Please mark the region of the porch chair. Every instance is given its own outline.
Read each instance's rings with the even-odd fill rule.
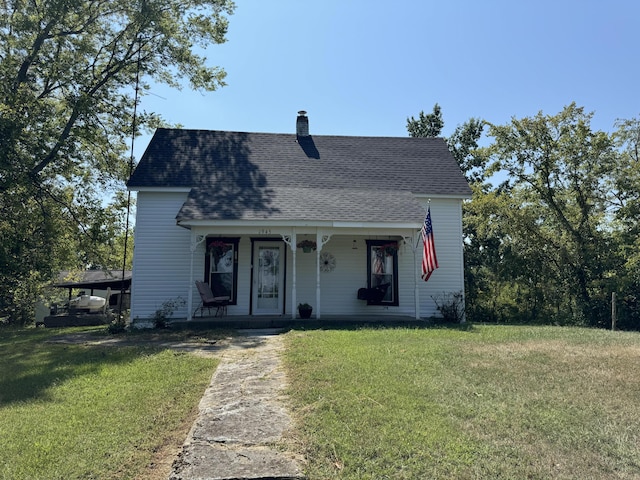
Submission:
[[[362,288],[358,289],[357,296],[358,300],[366,300],[370,304],[379,304],[383,300],[390,285],[390,283],[386,283],[370,288]]]
[[[229,304],[230,296],[215,296],[208,284],[202,281],[195,281],[196,285],[201,298],[201,304],[193,311],[193,317],[199,308],[201,316],[202,318],[204,308],[208,309],[210,314],[211,308],[216,308],[215,317],[227,315],[227,305]]]

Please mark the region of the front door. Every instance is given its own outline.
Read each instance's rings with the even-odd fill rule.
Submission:
[[[278,314],[284,313],[283,307],[284,303],[284,244],[280,242],[256,241],[254,245],[253,272],[253,293],[252,298],[253,314],[257,315]]]

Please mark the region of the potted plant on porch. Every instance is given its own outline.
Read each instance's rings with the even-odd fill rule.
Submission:
[[[305,319],[311,318],[310,317],[312,313],[312,307],[310,304],[306,303],[300,303],[298,306],[298,310],[300,318]]]

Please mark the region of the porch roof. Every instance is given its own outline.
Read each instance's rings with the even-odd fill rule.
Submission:
[[[413,194],[406,191],[378,190],[351,188],[274,187],[266,190],[260,198],[235,194],[227,194],[223,191],[214,191],[204,188],[193,188],[176,216],[177,224],[188,227],[192,222],[233,220],[252,221],[271,220],[269,221],[340,222],[415,224],[418,228],[424,219],[425,211],[423,207]]]

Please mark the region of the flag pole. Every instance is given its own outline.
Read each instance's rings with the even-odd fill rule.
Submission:
[[[427,210],[425,213],[425,218],[428,212],[429,212],[431,199],[429,198],[428,197]],[[418,236],[416,243],[415,248],[417,248],[419,243],[421,239],[421,236]]]

